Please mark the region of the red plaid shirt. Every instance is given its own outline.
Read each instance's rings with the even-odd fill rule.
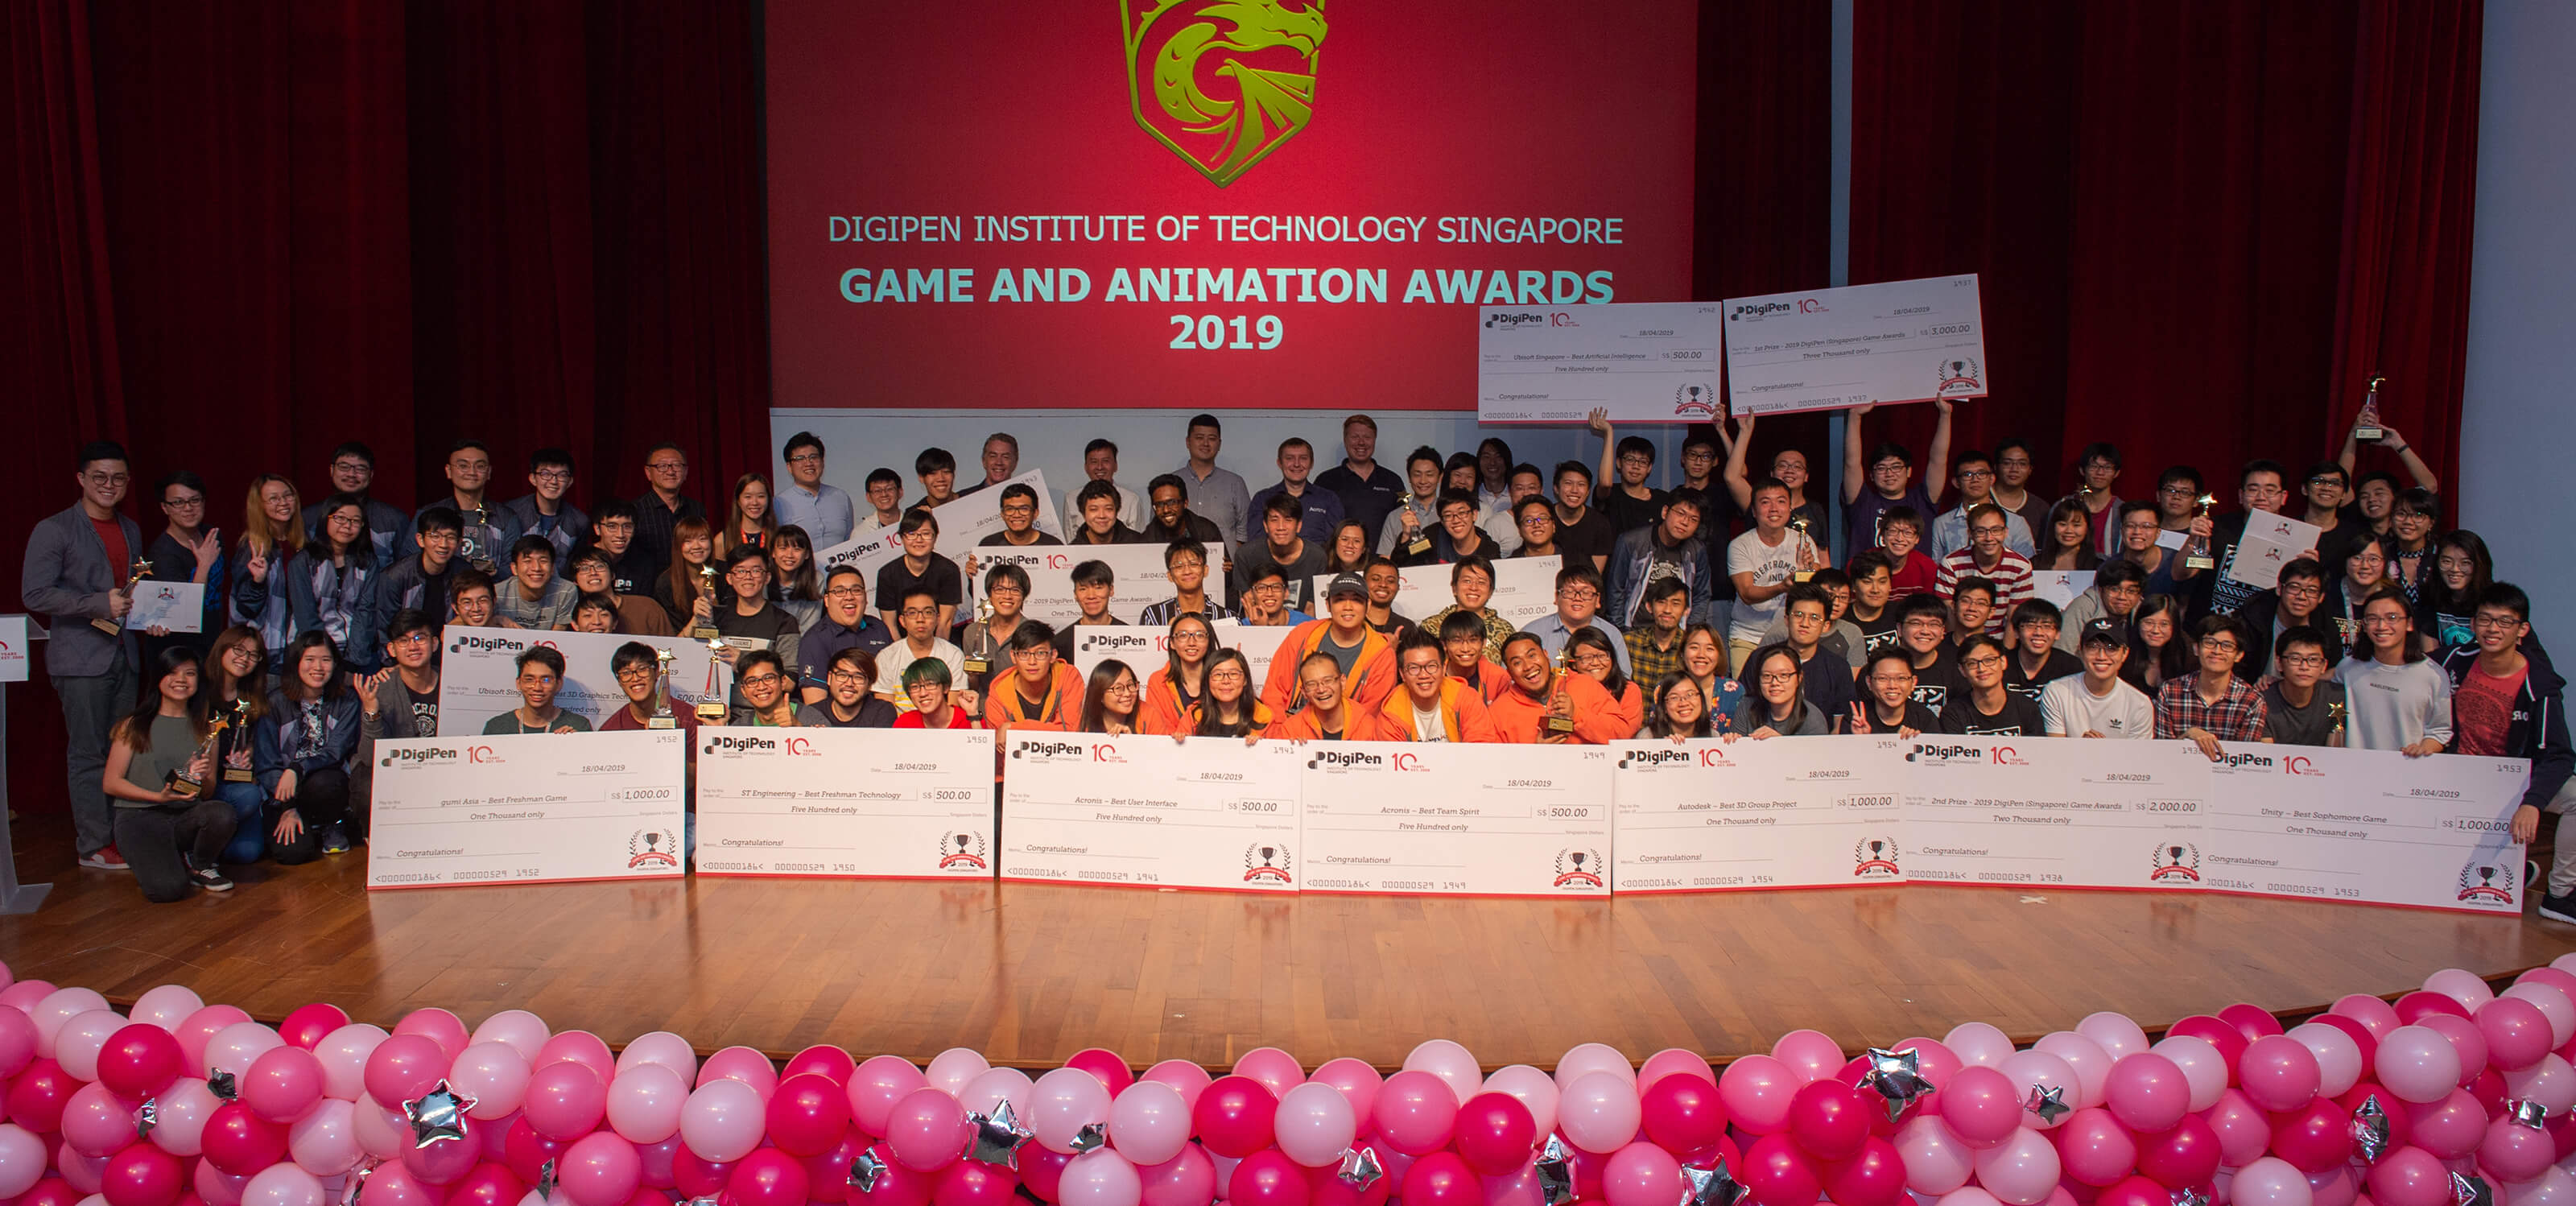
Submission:
[[[2162,739],[2183,738],[2188,730],[2198,727],[2225,741],[2260,742],[2266,731],[2268,708],[2259,690],[2240,676],[2231,677],[2226,696],[2214,704],[2204,700],[2199,692],[2197,672],[2164,683],[2155,700],[2155,737]]]

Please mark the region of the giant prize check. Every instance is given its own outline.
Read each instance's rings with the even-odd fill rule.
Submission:
[[[369,889],[472,884],[679,877],[683,872],[686,792],[684,734],[676,729],[566,735],[545,734],[382,740],[376,744],[368,854]]]
[[[1581,423],[1595,408],[1606,408],[1613,422],[1708,423],[1722,413],[1718,395],[1723,336],[1719,305],[1705,301],[1528,307],[1482,307],[1479,312],[1478,418],[1487,423]]]
[[[713,659],[707,643],[682,637],[645,637],[620,634],[467,627],[451,624],[443,628],[439,726],[441,736],[479,735],[489,719],[517,709],[525,702],[516,687],[516,657],[532,647],[550,647],[564,658],[565,669],[554,703],[563,710],[582,714],[596,729],[629,701],[613,674],[611,661],[617,649],[631,641],[673,653],[668,682],[673,710],[687,710],[703,699],[726,699],[731,688],[731,669]]]
[[[1731,299],[1724,302],[1728,408],[1735,415],[1758,415],[1985,396],[1989,393],[1977,276],[1973,274]]]
[[[1240,739],[1128,736],[1019,731],[1005,737],[1006,781],[1000,875],[1002,879],[1278,892],[1297,890],[1301,866],[1297,745],[1269,740],[1247,747]]]
[[[1612,751],[1606,747],[1437,743],[1317,742],[1297,746],[1303,770],[1306,891],[1533,896],[1604,896],[1610,893]]]
[[[1018,565],[1030,578],[1031,587],[1023,602],[1023,614],[1059,629],[1081,616],[1072,583],[1073,569],[1088,561],[1100,561],[1110,569],[1113,580],[1107,610],[1111,616],[1133,626],[1148,606],[1172,596],[1164,561],[1166,545],[1131,544],[1101,546],[991,547],[974,549],[975,571],[969,595],[982,591],[982,578],[999,564]]]
[[[2205,802],[2211,785],[2209,760],[2190,742],[2010,737],[1971,737],[1925,734],[1901,742],[1904,840],[1901,865],[1908,881],[2077,887],[2191,889],[2202,887]]]
[[[991,877],[993,745],[989,731],[804,728],[701,728],[697,734],[698,874],[873,878],[987,878]]]
[[[2524,890],[2525,848],[2510,839],[2510,822],[2529,781],[2527,760],[2445,755],[2413,758],[2386,751],[2228,743],[2214,768],[2203,884],[2217,890],[2520,915]]]
[[[1856,736],[1819,747],[1810,739],[1625,743],[1615,748],[1614,884],[1618,894],[1848,885],[1903,882],[1903,836],[1897,785],[1906,769],[1903,740]]]
[[[962,568],[968,555],[978,551],[983,538],[1003,530],[999,509],[1001,491],[1014,484],[1030,484],[1040,501],[1033,526],[1049,535],[1062,538],[1064,534],[1051,506],[1042,471],[1032,470],[987,488],[956,497],[933,512],[939,523],[935,554],[947,556]],[[904,554],[898,528],[882,528],[861,533],[844,543],[815,551],[817,573],[827,576],[837,567],[848,564],[861,571],[872,593],[879,568]],[[875,599],[871,593],[870,611],[894,611],[900,601]],[[964,585],[970,598],[980,586],[971,580]]]

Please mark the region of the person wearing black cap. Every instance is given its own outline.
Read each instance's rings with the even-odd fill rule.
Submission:
[[[2118,677],[2129,653],[2121,622],[2100,617],[2085,624],[2077,643],[2084,673],[2056,678],[2041,688],[2040,702],[2048,735],[2058,737],[2148,739],[2154,736],[2154,707],[2145,694]]]
[[[1277,715],[1285,716],[1303,706],[1299,670],[1314,653],[1330,655],[1341,667],[1342,697],[1374,716],[1398,683],[1392,640],[1371,626],[1368,619],[1369,591],[1362,576],[1344,573],[1334,576],[1323,592],[1328,615],[1299,625],[1277,651],[1261,692],[1262,701]]]

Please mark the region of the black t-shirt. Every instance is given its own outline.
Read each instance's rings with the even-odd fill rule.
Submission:
[[[1829,721],[1848,718],[1852,704],[1859,700],[1857,684],[1847,661],[1838,654],[1822,648],[1804,663],[1801,682],[1803,698],[1824,713]]]
[[[2041,707],[2034,701],[2008,690],[2004,694],[2003,710],[1991,715],[1979,712],[1969,692],[1961,690],[1954,694],[1940,714],[1942,732],[1955,735],[1997,735],[2044,736],[2046,732]]]
[[[1664,506],[1671,496],[1668,491],[1650,488],[1648,498],[1638,499],[1629,496],[1623,486],[1610,486],[1596,492],[1591,499],[1592,506],[1605,515],[1615,535],[1657,522]]]
[[[1958,669],[1955,650],[1945,642],[1937,648],[1934,661],[1930,666],[1916,668],[1917,683],[1912,694],[1913,701],[1931,712],[1940,713],[1946,708],[1953,694],[1965,694],[1966,685]]]
[[[1873,735],[1892,735],[1898,726],[1911,728],[1919,732],[1942,732],[1939,714],[1909,699],[1905,706],[1902,719],[1895,725],[1882,723],[1878,703],[1872,698],[1864,702]]]
[[[1892,600],[1890,606],[1882,608],[1879,616],[1875,620],[1863,621],[1847,613],[1846,617],[1862,634],[1864,640],[1863,661],[1883,649],[1896,647],[1901,637],[1901,624]]]
[[[1035,539],[1026,545],[1014,545],[1004,532],[996,532],[982,539],[979,543],[979,547],[1040,547],[1061,546],[1064,542],[1060,539],[1041,530],[1031,529]]]
[[[1619,531],[1597,506],[1588,506],[1582,519],[1572,524],[1565,524],[1560,513],[1556,543],[1566,568],[1593,564],[1591,557],[1608,558]]]
[[[1312,614],[1316,609],[1311,606],[1312,579],[1322,573],[1326,560],[1326,551],[1315,541],[1305,541],[1301,552],[1293,562],[1282,562],[1276,559],[1266,541],[1256,540],[1242,545],[1236,555],[1236,569],[1229,582],[1229,606],[1241,613],[1244,590],[1255,569],[1278,565],[1284,572],[1285,604],[1287,608]]]
[[[438,693],[434,690],[426,694],[415,693],[397,677],[396,682],[401,686],[414,718],[414,732],[419,735],[434,735],[438,733],[439,700]]]
[[[1074,622],[1069,622],[1056,630],[1052,643],[1059,657],[1068,663],[1072,661],[1081,630],[1085,627],[1112,626],[1127,626],[1125,621],[1110,617],[1106,624],[1086,625]],[[1035,715],[1037,709],[1033,707],[1026,714]]]
[[[878,571],[873,598],[881,610],[899,611],[905,594],[919,585],[929,590],[938,604],[955,607],[964,603],[962,575],[956,563],[945,556],[934,553],[929,557],[926,569],[917,575],[908,568],[904,558],[898,557],[886,563]]]
[[[2038,675],[2026,675],[2023,671],[2020,650],[2008,652],[2004,685],[2007,691],[2036,705],[2046,684],[2058,678],[2083,672],[2082,662],[2073,655],[2052,647],[2048,651]]]
[[[862,702],[853,719],[844,722],[836,716],[829,701],[822,704],[805,705],[798,712],[797,720],[800,725],[836,728],[891,728],[898,717],[898,711],[892,703],[882,698],[872,695]]]

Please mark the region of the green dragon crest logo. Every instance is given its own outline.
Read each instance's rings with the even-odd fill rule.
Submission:
[[[1323,0],[1120,0],[1131,106],[1139,126],[1220,187],[1230,184],[1306,126],[1312,114],[1317,56],[1327,33]]]

